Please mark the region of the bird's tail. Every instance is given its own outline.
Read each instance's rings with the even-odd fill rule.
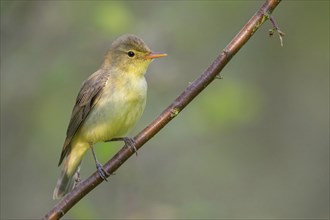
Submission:
[[[79,178],[79,170],[82,159],[88,148],[85,150],[76,150],[75,152],[75,149],[71,150],[66,157],[63,162],[64,162],[61,172],[60,177],[58,178],[56,186],[53,193],[53,199],[59,199],[63,197],[66,194],[73,189],[74,185],[76,179]]]

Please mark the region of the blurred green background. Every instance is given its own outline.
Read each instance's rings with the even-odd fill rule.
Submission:
[[[107,183],[103,183],[68,212],[64,219],[188,218],[290,218],[305,219],[329,218],[329,1],[283,1],[273,14],[286,34],[282,48],[277,35],[268,38],[269,21],[262,27],[232,60],[222,72],[224,79],[215,81],[176,118],[140,150],[138,157],[131,157]],[[151,49],[168,53],[168,57],[153,62],[148,71],[147,78],[149,86],[146,110],[141,120],[130,134],[132,136],[154,119],[178,94],[206,68],[261,5],[262,1],[42,1],[1,1],[1,219],[40,218],[53,207],[52,193],[60,170],[57,165],[74,101],[83,80],[99,68],[106,50],[114,39],[125,33],[133,33],[144,39]],[[106,162],[123,144],[97,144],[97,153],[101,162]],[[82,166],[82,179],[96,170],[92,157],[88,152]]]

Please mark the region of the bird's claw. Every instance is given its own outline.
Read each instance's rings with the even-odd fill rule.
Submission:
[[[107,177],[111,175],[104,169],[100,163],[96,163],[96,167],[99,174],[103,180],[107,181]]]
[[[124,141],[125,145],[130,148],[131,152],[135,152],[136,156],[138,155],[136,145],[135,147],[135,142],[133,138],[125,137],[116,137],[118,138],[113,138],[109,140],[104,141],[106,142],[117,141]]]
[[[128,147],[130,148],[131,152],[135,152],[136,156],[138,155],[137,149],[135,145],[135,142],[133,138],[125,137],[123,139],[124,142],[127,146]]]

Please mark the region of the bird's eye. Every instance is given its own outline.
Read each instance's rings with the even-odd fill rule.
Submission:
[[[128,53],[127,53],[129,57],[134,57],[135,55],[136,54],[132,51],[128,51]]]

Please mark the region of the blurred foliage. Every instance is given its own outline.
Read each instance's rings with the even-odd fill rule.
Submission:
[[[232,60],[222,72],[224,79],[215,81],[203,92],[173,121],[139,151],[139,156],[128,160],[107,183],[103,183],[82,200],[66,215],[64,219],[191,218],[289,218],[306,219],[329,218],[329,1],[283,1],[275,11],[274,16],[286,35],[281,49],[278,37],[268,38],[269,21],[262,27]],[[205,69],[261,5],[263,1],[1,1],[1,219],[40,218],[56,203],[50,198],[60,171],[57,165],[73,103],[82,82],[100,66],[103,56],[113,40],[124,33],[134,33],[143,38],[152,50],[169,53],[168,57],[154,62],[150,67],[147,76],[149,90],[146,110],[140,122],[129,135],[134,135],[152,120],[192,81]],[[121,143],[105,144],[97,144],[96,152],[103,163],[121,147]],[[88,152],[82,165],[82,179],[96,170],[91,156]]]

